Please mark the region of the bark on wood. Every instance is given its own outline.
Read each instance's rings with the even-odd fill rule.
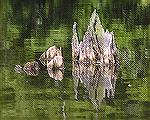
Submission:
[[[63,68],[64,66],[63,58],[62,55],[61,48],[59,49],[55,46],[51,46],[53,47],[48,48],[48,50],[41,55],[39,59],[41,63],[45,66],[48,66],[46,67],[50,69],[57,68]]]
[[[102,26],[98,15],[96,12],[96,10],[95,9],[91,16],[89,25],[88,26],[87,30],[84,35],[83,40],[82,40],[79,45],[79,42],[76,27],[77,27],[77,23],[75,22],[73,26],[73,30],[72,45],[72,55],[73,61],[77,61],[80,63],[94,63],[111,64],[109,63],[115,64],[115,59],[114,59],[117,52],[116,44],[115,42],[114,35],[113,33],[108,31],[107,29],[105,32]]]

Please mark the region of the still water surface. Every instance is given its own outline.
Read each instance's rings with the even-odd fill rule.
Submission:
[[[8,0],[4,1],[0,1],[0,79],[0,120],[36,120],[40,119],[44,120],[48,119],[57,120],[81,120],[85,119],[89,120],[110,119],[133,119],[137,120],[150,118],[150,108],[149,110],[150,100],[149,88],[150,72],[150,2],[143,0],[127,0],[126,2],[111,0],[64,0],[60,1],[34,0],[32,1],[28,0],[24,1],[14,0],[12,1]],[[120,56],[120,70],[116,72],[113,67],[111,70],[97,66],[88,66],[72,64],[71,57],[71,48],[72,26],[75,20],[78,24],[78,32],[80,40],[82,39],[83,35],[87,28],[90,16],[94,9],[96,8],[104,28],[114,32]],[[39,74],[36,76],[30,76],[24,73],[19,74],[14,71],[15,64],[23,65],[28,62],[36,60],[37,62],[41,54],[53,45],[60,47],[62,47],[65,65],[65,70],[56,76],[57,78],[61,74],[63,78],[62,80],[55,80],[50,77],[45,67],[40,64]]]

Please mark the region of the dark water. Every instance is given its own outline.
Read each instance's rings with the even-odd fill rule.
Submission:
[[[133,119],[137,120],[144,119],[150,119],[150,108],[149,110],[150,103],[149,84],[150,76],[150,4],[149,0],[126,0],[126,3],[121,0],[53,0],[49,1],[45,0],[28,0],[24,1],[16,0],[8,0],[4,1],[0,0],[0,5],[0,86],[0,120],[31,120],[40,119],[44,120],[48,119],[57,120],[70,120],[77,119],[81,120],[85,119],[89,120],[110,119]],[[80,40],[87,28],[90,16],[94,9],[96,8],[104,28],[114,32],[120,56],[120,69],[116,74],[113,68],[109,71],[100,67],[94,66],[84,66],[72,65],[71,58],[71,48],[72,26],[75,20],[78,24],[78,32]],[[24,73],[18,74],[13,70],[16,64],[24,65],[27,62],[37,60],[42,53],[49,47],[54,45],[62,47],[65,65],[63,80],[59,81],[52,79],[48,74],[46,68],[40,66],[39,76],[29,76]]]

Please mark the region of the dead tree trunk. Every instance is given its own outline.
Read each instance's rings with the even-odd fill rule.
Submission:
[[[77,61],[80,63],[95,63],[110,64],[114,64],[115,62],[115,58],[114,60],[116,53],[117,50],[116,45],[114,39],[114,35],[113,33],[108,31],[107,29],[105,32],[102,26],[98,15],[96,12],[96,10],[95,9],[91,16],[87,31],[86,31],[82,41],[81,41],[79,45],[79,42],[78,37],[76,29],[77,24],[75,23],[74,22],[73,29],[72,46],[72,55],[73,61]]]

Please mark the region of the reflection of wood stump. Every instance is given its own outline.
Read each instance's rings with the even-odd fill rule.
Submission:
[[[47,68],[48,73],[50,77],[55,79],[56,80],[62,80],[63,78],[63,70],[55,69]]]
[[[77,26],[76,23],[74,23],[73,28],[72,46],[72,55],[73,61],[77,61],[80,63],[101,63],[105,65],[106,64],[114,64],[116,63],[114,58],[117,52],[116,52],[117,50],[116,45],[114,39],[114,35],[113,33],[106,30],[106,33],[104,30],[102,26],[98,15],[96,12],[96,10],[95,9],[91,16],[90,21],[90,25],[89,23],[88,28],[83,38],[83,41],[80,42],[80,45],[79,43],[76,27]]]
[[[89,97],[94,105],[94,106],[98,104],[100,105],[100,104],[105,97],[112,97],[114,96],[115,88],[116,79],[117,79],[116,75],[115,66],[112,66],[111,68],[108,66],[104,66],[104,67],[99,65],[91,64],[86,64],[73,62],[73,67],[72,72],[74,83],[75,98],[77,99],[78,93],[78,81],[80,81],[88,91],[89,95]]]

